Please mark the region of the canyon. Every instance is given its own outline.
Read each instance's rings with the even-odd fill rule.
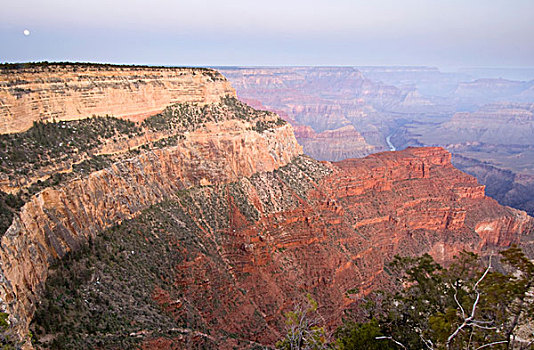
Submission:
[[[474,176],[487,186],[489,194],[502,203],[534,214],[531,199],[533,193],[534,159],[532,155],[533,139],[532,110],[534,81],[502,79],[498,76],[520,77],[527,79],[532,76],[518,70],[486,70],[466,69],[455,72],[443,72],[433,67],[299,67],[219,68],[235,87],[240,98],[254,102],[256,107],[275,111],[295,127],[297,139],[303,146],[305,153],[317,159],[335,161],[350,157],[358,157],[385,150],[402,149],[409,146],[439,146],[453,152],[455,165]],[[506,172],[510,172],[514,179],[511,184]],[[490,173],[482,169],[496,169]]]
[[[454,168],[450,162],[450,153],[440,148],[410,148],[399,152],[380,153],[361,159],[352,159],[335,163],[319,162],[305,156],[297,156],[290,163],[271,172],[261,172],[228,184],[192,188],[172,195],[168,200],[145,210],[138,216],[99,236],[84,253],[53,269],[57,283],[47,287],[48,298],[37,310],[37,321],[32,326],[32,332],[40,339],[56,339],[60,345],[76,348],[117,347],[122,341],[145,348],[156,348],[159,343],[177,347],[230,348],[251,348],[273,344],[284,332],[284,313],[291,310],[295,302],[310,293],[320,306],[319,311],[330,328],[338,325],[345,308],[377,287],[390,288],[387,263],[395,254],[414,255],[428,252],[443,264],[464,249],[486,254],[513,244],[520,244],[525,251],[532,252],[534,220],[523,212],[502,206],[484,195],[484,186],[478,184],[474,178]],[[83,338],[62,332],[63,321]],[[64,288],[77,283],[79,287],[75,290]],[[64,276],[86,276],[72,280]]]
[[[462,170],[476,176],[480,181],[488,186],[488,194],[504,205],[509,205],[527,211],[530,215],[534,214],[532,199],[534,192],[534,148],[534,108],[532,103],[503,103],[485,105],[473,112],[459,112],[454,114],[450,120],[440,123],[408,123],[404,125],[403,130],[393,135],[393,142],[401,148],[416,145],[426,145],[443,146],[455,154],[454,164]]]
[[[297,131],[297,140],[302,143],[306,154],[321,160],[341,160],[348,157],[360,157],[374,152],[386,150],[387,146],[381,136],[388,127],[381,119],[388,119],[377,111],[401,103],[407,93],[388,85],[375,83],[365,78],[358,70],[348,67],[291,67],[269,68],[223,68],[218,68],[229,80],[236,89],[240,98],[258,108],[266,108],[279,114],[293,125]],[[339,152],[337,135],[343,133],[347,136],[350,129],[353,141],[345,145],[343,152]],[[301,136],[298,131],[302,126],[309,127],[313,132],[307,132]]]
[[[315,160],[303,154],[303,148],[321,151],[320,140],[327,139],[340,159],[387,149],[387,143],[371,144],[390,126],[369,124],[362,132],[349,121],[408,100],[401,90],[387,87],[371,90],[359,71],[321,69],[347,93],[356,88],[357,96],[346,103],[355,107],[353,117],[342,116],[333,102],[274,106],[286,120],[296,121],[294,128],[274,113],[258,110],[238,100],[229,82],[215,70],[191,68],[160,68],[65,64],[3,67],[0,100],[4,106],[16,103],[14,86],[21,80],[36,79],[40,93],[27,93],[35,108],[55,99],[44,114],[27,115],[25,107],[6,111],[2,143],[3,192],[20,196],[22,206],[9,209],[13,217],[0,239],[0,308],[9,325],[2,335],[26,347],[111,348],[134,346],[147,349],[192,347],[221,348],[271,346],[284,331],[284,313],[309,292],[319,302],[321,313],[329,327],[336,327],[348,305],[375,289],[391,287],[386,263],[396,254],[417,255],[428,252],[443,264],[463,249],[485,254],[518,243],[529,255],[533,255],[534,219],[522,211],[503,206],[485,195],[485,186],[452,166],[451,153],[440,147],[414,148],[333,162]],[[301,75],[283,70],[277,75],[291,78],[291,85],[266,75],[271,90],[300,91],[306,84]],[[87,85],[109,97],[78,111],[78,106],[86,104],[74,87]],[[318,110],[332,116],[312,127],[303,123]],[[46,83],[68,80],[62,94],[54,95]],[[150,94],[131,85],[133,79],[150,80]],[[251,97],[244,100],[255,107],[269,106]],[[357,82],[342,83],[347,73]],[[320,87],[309,86],[301,91],[320,91]],[[296,139],[309,139],[300,146]],[[420,101],[413,93],[409,99]]]
[[[225,75],[235,88],[239,97],[257,108],[265,108],[279,114],[296,128],[297,140],[303,144],[304,152],[314,158],[322,160],[336,161],[351,157],[358,157],[390,149],[385,138],[398,129],[400,124],[408,120],[412,121],[423,120],[430,116],[433,120],[442,120],[455,109],[443,99],[422,95],[415,84],[405,82],[406,75],[420,77],[414,81],[418,82],[426,76],[426,81],[434,79],[439,73],[434,70],[415,67],[411,69],[380,69],[370,67],[358,69],[354,67],[276,67],[236,68],[216,67],[220,72]],[[345,133],[348,126],[353,126],[353,141],[347,144],[343,155],[336,148],[338,129],[342,128]],[[297,131],[303,126],[311,128],[317,135],[312,143],[309,132],[302,138]],[[391,78],[386,84],[382,82],[386,76]],[[306,143],[311,143],[314,147],[307,147]],[[377,80],[370,79],[365,74],[369,75]]]

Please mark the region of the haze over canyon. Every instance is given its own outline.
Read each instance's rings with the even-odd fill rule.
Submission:
[[[259,108],[265,108],[277,112],[295,128],[295,134],[305,153],[318,159],[334,161],[388,150],[403,149],[409,146],[441,146],[452,152],[454,165],[472,175],[488,188],[486,193],[503,204],[534,213],[534,80],[513,80],[498,77],[533,79],[532,72],[527,69],[470,69],[459,70],[455,73],[445,73],[434,67],[302,67],[230,68],[220,67],[220,71],[231,81],[239,97]]]

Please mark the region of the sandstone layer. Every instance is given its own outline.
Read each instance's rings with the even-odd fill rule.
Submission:
[[[351,159],[336,163],[319,162],[304,156],[296,157],[291,163],[272,172],[261,172],[232,183],[192,189],[173,196],[172,200],[146,210],[136,219],[125,221],[119,228],[107,232],[98,253],[105,262],[90,263],[91,248],[84,259],[72,261],[94,276],[81,286],[79,297],[88,313],[99,309],[114,315],[127,314],[125,328],[137,338],[118,338],[138,342],[148,349],[158,348],[158,344],[171,344],[177,348],[195,345],[206,348],[245,348],[273,344],[284,330],[283,313],[292,309],[294,302],[309,293],[319,302],[319,311],[329,326],[338,325],[344,309],[359,297],[378,287],[387,287],[390,282],[386,264],[396,254],[417,256],[427,251],[444,264],[463,249],[485,254],[516,243],[526,245],[532,238],[534,220],[523,212],[504,207],[484,195],[484,188],[472,177],[454,168],[450,162],[451,154],[440,148],[411,148],[404,151],[375,154],[363,159]],[[83,340],[95,345],[107,333],[104,326],[101,333]],[[111,295],[109,305],[93,295]],[[152,319],[140,314],[138,308],[152,311]],[[53,298],[47,301],[48,305],[63,305]],[[75,323],[76,330],[90,326]],[[146,301],[146,293],[150,293],[152,301]],[[150,289],[144,293],[134,292],[139,289]],[[44,308],[39,315],[49,315]]]
[[[29,129],[35,121],[70,120],[87,118],[97,115],[110,115],[138,120],[160,112],[169,105],[176,103],[195,102],[200,104],[219,102],[220,98],[228,95],[235,96],[235,91],[221,74],[211,69],[97,65],[93,64],[26,64],[0,67],[0,134],[19,132]]]
[[[363,136],[351,125],[338,128],[326,130],[320,133],[316,133],[313,129],[307,126],[294,126],[295,135],[299,143],[303,146],[303,150],[305,154],[314,155],[315,159],[321,160],[354,158],[366,156],[374,151],[375,147],[367,144]]]

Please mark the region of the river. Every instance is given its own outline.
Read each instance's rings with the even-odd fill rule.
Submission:
[[[391,134],[386,137],[386,141],[391,152],[392,151],[396,151],[396,147],[391,143],[391,136],[394,134]]]

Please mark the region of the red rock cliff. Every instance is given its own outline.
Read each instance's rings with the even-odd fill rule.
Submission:
[[[148,244],[147,253],[158,247],[162,239],[168,239],[169,248],[161,258],[173,257],[171,266],[163,267],[166,283],[149,291],[163,313],[170,314],[177,324],[189,327],[185,332],[207,338],[206,329],[216,348],[233,348],[236,339],[263,344],[274,344],[283,329],[283,312],[292,308],[292,303],[308,292],[319,302],[321,314],[331,326],[339,322],[342,312],[355,298],[390,282],[383,266],[396,254],[416,256],[429,251],[439,262],[446,262],[462,249],[484,253],[520,242],[533,234],[533,219],[522,212],[501,206],[484,195],[484,189],[474,178],[455,169],[450,162],[450,154],[441,148],[412,148],[404,151],[376,154],[363,159],[352,159],[334,163],[322,163],[303,156],[274,171],[257,173],[233,183],[193,188],[189,191],[172,197],[171,201],[144,212],[144,219],[127,221],[124,229],[106,234],[121,234],[121,245],[130,238]],[[120,282],[112,283],[105,270],[100,272],[102,283],[98,287],[98,293],[110,293],[120,287]],[[134,170],[106,172],[107,181],[120,193],[124,192],[121,180],[112,180],[114,173],[129,179]],[[46,222],[68,222],[70,209],[56,215],[56,210],[47,210]],[[145,348],[154,348],[159,341],[147,334]],[[121,199],[109,208],[131,205],[127,197]],[[59,238],[64,230],[56,227],[51,235]],[[164,187],[165,181],[161,185],[165,193],[173,189]],[[154,174],[162,172],[154,166]],[[143,324],[137,330],[145,329]]]
[[[286,164],[295,156],[301,153],[301,148],[296,142],[291,128],[288,124],[263,133],[247,130],[246,123],[238,121],[229,121],[209,126],[205,129],[185,134],[184,140],[174,147],[152,150],[132,159],[117,163],[110,168],[93,173],[85,178],[69,182],[57,188],[49,188],[36,195],[24,205],[11,226],[1,239],[0,255],[1,271],[0,299],[3,307],[11,316],[11,322],[19,328],[19,334],[27,334],[27,327],[39,296],[40,289],[47,277],[49,264],[55,259],[63,257],[68,251],[75,249],[103,230],[135,215],[141,210],[161,201],[182,189],[198,186],[230,182],[263,171],[271,171]]]
[[[189,245],[186,252],[181,251],[187,258],[175,268],[176,283],[187,293],[179,299],[186,300],[190,307],[172,311],[178,319],[187,322],[186,310],[194,309],[221,347],[228,345],[222,334],[239,334],[245,339],[266,344],[274,343],[283,327],[283,311],[290,309],[293,302],[309,291],[319,303],[321,313],[329,323],[336,324],[340,319],[343,310],[353,299],[389,282],[384,266],[395,254],[416,255],[428,252],[441,262],[446,262],[463,249],[484,253],[517,243],[533,232],[533,219],[522,212],[502,206],[484,195],[484,188],[472,177],[455,169],[450,162],[450,154],[441,148],[414,148],[403,151],[377,154],[361,159],[352,159],[335,163],[321,163],[301,156],[286,166],[272,173],[262,173],[236,183],[240,196],[228,194],[228,189],[221,187],[199,189],[190,195],[191,199],[178,201],[187,209],[173,209],[179,219],[196,211],[194,224],[184,224],[183,230],[199,241],[198,246]],[[228,224],[202,223],[201,218],[223,216],[228,213]],[[157,300],[165,306],[173,292],[169,290],[158,290]],[[209,201],[218,205],[214,206],[202,204]],[[350,290],[358,290],[356,294],[346,294]],[[211,242],[219,242],[215,248]]]

